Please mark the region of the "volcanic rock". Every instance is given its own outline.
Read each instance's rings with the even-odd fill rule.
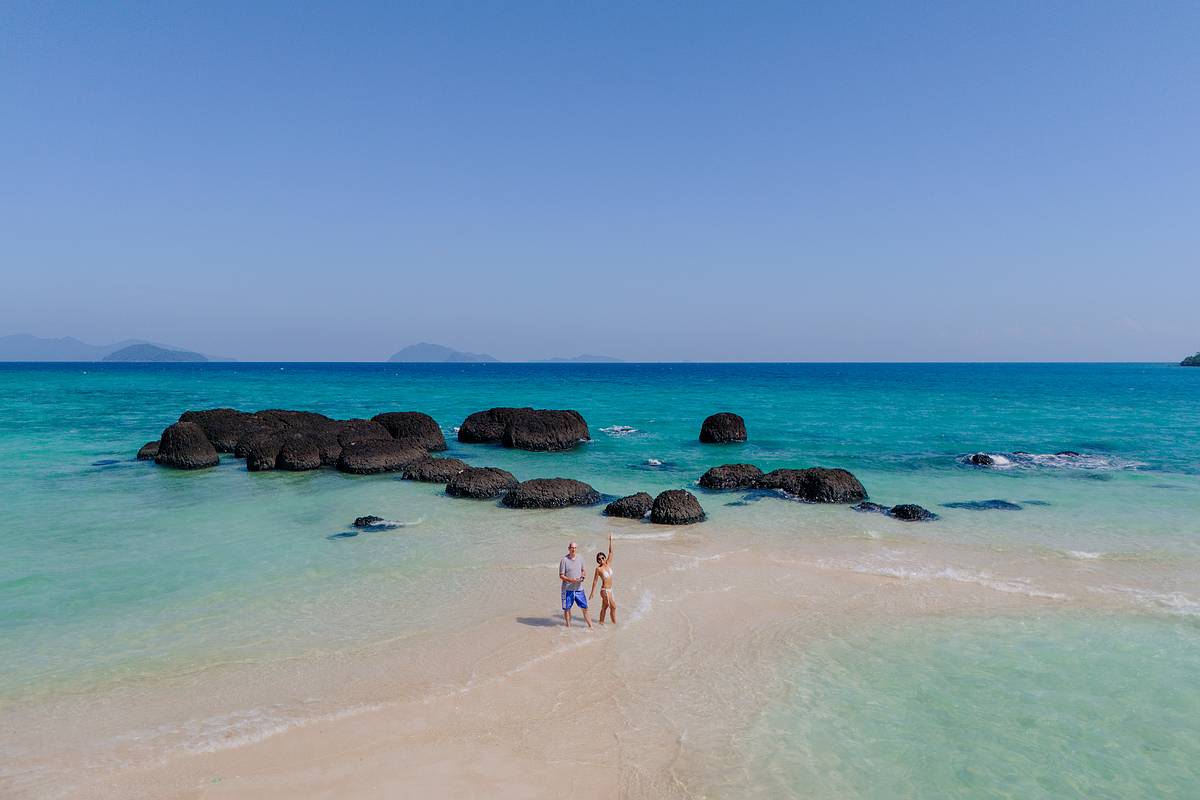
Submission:
[[[160,444],[158,440],[153,440],[145,444],[137,451],[137,460],[153,460],[158,452]]]
[[[593,505],[601,501],[601,496],[593,487],[581,481],[565,478],[542,478],[523,481],[506,493],[501,500],[501,504],[511,508],[561,508],[569,506],[582,506]]]
[[[702,424],[698,441],[706,443],[726,443],[743,442],[747,440],[747,433],[744,419],[739,415],[729,412],[721,412],[707,417]]]
[[[179,421],[192,422],[200,426],[215,449],[220,453],[233,453],[238,440],[252,432],[274,427],[271,423],[255,415],[230,408],[217,408],[205,410],[186,411],[180,416]]]
[[[219,463],[219,455],[198,424],[190,422],[177,422],[167,427],[163,432],[155,459],[157,464],[178,469],[200,469],[214,466]]]
[[[492,443],[501,442],[507,425],[512,416],[518,412],[532,411],[532,408],[497,407],[473,413],[466,418],[459,429],[458,434],[459,441],[467,443]]]
[[[502,469],[491,467],[473,467],[460,472],[448,481],[446,489],[447,495],[460,498],[481,499],[493,499],[518,485],[517,479],[510,473]]]
[[[866,500],[867,492],[856,477],[844,469],[814,467],[806,469],[777,469],[762,476],[756,484],[757,488],[780,490],[808,502],[835,503],[852,503]]]
[[[608,516],[636,519],[642,519],[649,513],[654,502],[652,497],[647,492],[638,492],[638,493],[620,498],[608,504],[605,508],[603,513]]]
[[[421,412],[408,411],[406,412],[389,412],[376,415],[371,419],[380,424],[397,440],[411,440],[432,452],[446,450],[447,446],[441,428],[433,418]]]
[[[758,479],[763,476],[762,470],[753,464],[727,464],[711,468],[703,474],[699,480],[699,485],[705,488],[714,490],[747,489],[753,487]]]
[[[430,457],[412,463],[404,468],[404,478],[411,480],[426,482],[445,483],[469,467],[465,461],[453,458],[436,458]]]
[[[418,446],[405,442],[397,441],[389,437],[388,439],[372,439],[352,442],[343,446],[337,465],[339,471],[356,474],[370,474],[400,470],[416,461],[427,457],[428,453]]]
[[[655,498],[651,510],[651,522],[659,524],[682,525],[697,523],[705,520],[705,514],[696,497],[688,491],[680,489],[664,491]]]
[[[888,511],[888,515],[894,518],[905,521],[923,521],[934,520],[938,518],[936,514],[918,505],[912,504],[902,504],[894,506]]]
[[[534,451],[559,451],[571,449],[579,443],[591,439],[586,420],[575,410],[540,410],[524,409],[511,414],[504,431],[502,441],[505,447]]]
[[[285,438],[277,454],[276,465],[278,469],[293,471],[304,471],[318,469],[322,464],[320,447],[312,437],[302,434],[295,434]]]

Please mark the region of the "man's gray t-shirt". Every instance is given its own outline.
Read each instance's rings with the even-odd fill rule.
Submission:
[[[581,590],[582,586],[582,575],[583,571],[582,560],[577,556],[573,559],[568,556],[564,556],[560,561],[560,574],[570,579],[574,579],[574,582],[561,582],[563,591],[572,591]]]

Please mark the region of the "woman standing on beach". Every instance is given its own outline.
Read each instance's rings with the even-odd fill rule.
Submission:
[[[597,553],[596,558],[598,566],[593,576],[593,580],[589,597],[589,602],[595,592],[597,579],[601,581],[600,589],[602,601],[602,608],[600,614],[600,624],[604,624],[605,615],[607,611],[613,624],[616,625],[616,604],[613,595],[613,571],[612,567],[613,549],[612,536],[610,532],[608,550],[607,554],[603,553]]]

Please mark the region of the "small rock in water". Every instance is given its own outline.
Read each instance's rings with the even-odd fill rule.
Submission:
[[[970,463],[979,466],[991,466],[995,464],[993,457],[985,453],[975,453],[969,457]]]
[[[948,508],[972,510],[1021,510],[1022,506],[1005,500],[997,499],[989,500],[965,501],[946,503],[942,504],[943,507]]]
[[[620,498],[609,503],[604,510],[604,515],[633,519],[641,519],[649,513],[653,504],[653,498],[647,493],[638,491],[638,493]]]
[[[655,498],[651,510],[651,522],[658,524],[684,525],[702,522],[705,518],[705,513],[694,495],[685,490],[677,489],[664,491]]]
[[[355,519],[353,523],[354,527],[365,528],[374,527],[386,522],[384,518],[373,515],[366,515]]]
[[[912,504],[900,504],[892,507],[887,513],[893,518],[905,521],[926,521],[938,519],[936,514],[918,505]]]
[[[869,513],[881,513],[886,514],[889,510],[887,507],[877,503],[867,501],[863,501],[851,507],[853,511]]]

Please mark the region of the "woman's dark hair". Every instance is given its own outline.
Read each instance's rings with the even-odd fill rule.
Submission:
[[[598,563],[599,562],[606,559],[606,554],[602,552],[598,552],[596,555],[596,559]]]

